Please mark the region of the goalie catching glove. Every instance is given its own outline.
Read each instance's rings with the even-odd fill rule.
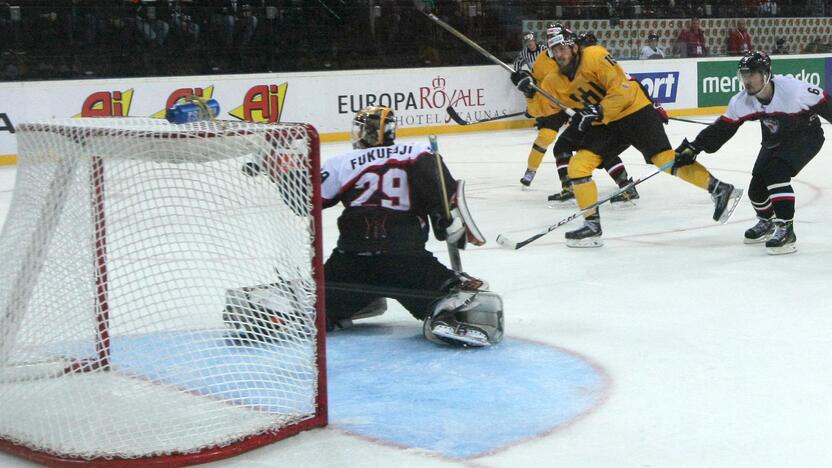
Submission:
[[[465,248],[466,243],[470,243],[476,246],[480,246],[486,244],[486,239],[476,225],[468,208],[464,190],[465,184],[464,180],[457,181],[457,190],[451,201],[451,216],[449,220],[442,216],[437,216],[433,217],[434,234],[437,239],[441,241],[447,241],[451,243],[456,243],[457,247],[461,249]]]
[[[519,70],[511,73],[511,80],[515,87],[525,95],[529,99],[533,98],[536,92],[532,85],[534,81],[529,71],[525,70]]]

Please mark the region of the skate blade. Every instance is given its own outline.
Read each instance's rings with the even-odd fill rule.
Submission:
[[[744,238],[744,244],[749,245],[755,245],[759,244],[764,243],[770,239],[772,234],[768,234],[758,239],[752,239]]]
[[[565,201],[557,200],[547,200],[547,206],[550,208],[573,207],[577,206],[574,197],[573,199],[563,200]]]
[[[578,239],[567,239],[566,242],[567,247],[574,248],[595,248],[603,246],[603,241],[601,237],[590,237],[592,238]]]
[[[629,200],[627,201],[611,202],[610,206],[615,209],[620,209],[627,210],[632,209],[637,207],[638,205],[635,200]]]
[[[732,191],[729,204],[719,218],[718,223],[724,224],[729,221],[742,198],[743,194],[743,190],[735,188]]]
[[[444,325],[437,325],[431,330],[434,335],[444,340],[453,342],[453,344],[461,344],[474,347],[482,347],[489,346],[490,344],[485,336],[479,334],[461,335],[456,334],[452,328]]]
[[[797,251],[797,247],[795,243],[791,243],[780,247],[766,247],[766,253],[770,255],[781,255],[794,253]]]

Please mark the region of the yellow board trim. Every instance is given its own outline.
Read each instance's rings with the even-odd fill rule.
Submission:
[[[11,165],[16,165],[16,155],[0,155],[0,166]]]
[[[671,110],[667,111],[670,116],[677,117],[689,116],[704,115],[718,115],[722,114],[727,110],[727,106],[712,106],[708,107],[689,109]]]

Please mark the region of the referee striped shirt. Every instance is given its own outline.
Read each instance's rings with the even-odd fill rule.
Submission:
[[[536,59],[540,53],[547,49],[543,44],[538,43],[535,51],[530,51],[527,47],[523,47],[523,48],[518,55],[515,60],[515,69],[520,70],[524,65],[530,70],[531,70]]]

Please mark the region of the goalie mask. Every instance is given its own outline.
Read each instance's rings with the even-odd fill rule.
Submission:
[[[387,146],[395,144],[397,126],[393,110],[384,106],[373,106],[364,108],[357,112],[352,123],[351,140],[354,149],[360,149],[381,146]]]

